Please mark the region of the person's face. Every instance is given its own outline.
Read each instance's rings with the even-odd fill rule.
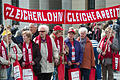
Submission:
[[[21,35],[23,36],[23,41],[26,42],[30,41],[30,39],[27,35],[26,37],[26,34]]]
[[[29,28],[29,29],[32,33],[33,34],[36,32],[37,28],[37,27],[32,24],[31,24]]]
[[[8,40],[9,43],[11,43],[11,37],[13,36],[11,34],[8,34],[8,37],[6,36],[6,37],[4,37],[4,41],[7,42],[7,40]],[[7,39],[8,38],[8,39]]]
[[[63,35],[63,31],[59,31],[57,35],[57,37],[59,37]]]
[[[39,35],[42,37],[40,38],[45,38],[46,34],[47,34],[44,28],[41,28],[39,32]]]
[[[69,32],[68,34],[68,38],[71,40],[73,40],[75,34],[73,32]]]
[[[106,32],[107,37],[109,37],[111,32],[110,30]],[[112,37],[112,34],[111,35]]]
[[[86,36],[86,32],[85,31],[80,33],[80,36],[83,40]]]

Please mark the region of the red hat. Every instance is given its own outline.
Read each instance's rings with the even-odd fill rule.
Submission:
[[[75,31],[73,27],[71,27],[70,29],[69,27],[68,33],[71,32],[73,32],[75,35]]]
[[[60,30],[64,30],[64,29],[60,27],[62,26],[57,25],[55,26],[54,26],[53,30],[55,31]]]

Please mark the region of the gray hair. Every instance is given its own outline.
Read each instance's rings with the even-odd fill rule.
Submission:
[[[49,30],[49,27],[46,25],[40,25],[38,29],[39,32],[41,28],[44,28],[47,34],[48,34]]]
[[[87,35],[88,31],[86,27],[81,27],[79,30],[79,34],[82,32],[86,32]]]
[[[34,25],[34,27],[37,27],[37,24],[35,23],[31,23],[30,22],[29,27],[32,25]]]

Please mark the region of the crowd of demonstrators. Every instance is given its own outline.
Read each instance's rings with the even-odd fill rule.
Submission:
[[[40,25],[39,27],[34,23],[30,23],[28,27],[26,29],[25,26],[22,30],[18,30],[16,26],[12,27],[10,25],[5,28],[2,24],[0,27],[0,37],[3,37],[0,39],[0,43],[3,47],[3,50],[1,46],[0,47],[0,68],[1,66],[0,70],[0,80],[14,80],[13,75],[13,68],[12,64],[15,60],[16,58],[15,54],[12,49],[13,47],[11,46],[15,46],[17,47],[18,59],[20,60],[21,66],[24,69],[30,68],[32,69],[34,73],[34,77],[38,79],[35,80],[50,80],[52,75],[53,76],[53,80],[59,80],[58,75],[62,73],[59,73],[56,74],[56,72],[60,72],[58,68],[59,66],[64,64],[65,72],[64,77],[65,75],[65,80],[68,80],[68,70],[74,68],[78,67],[80,69],[81,73],[81,80],[89,80],[89,76],[90,74],[91,68],[96,68],[96,78],[97,80],[101,79],[103,74],[103,80],[106,80],[107,70],[108,72],[108,78],[109,80],[113,79],[113,75],[112,64],[111,59],[112,61],[112,54],[114,49],[115,53],[119,50],[120,52],[120,19],[117,19],[117,22],[109,21],[107,23],[103,22],[98,22],[80,25],[78,31],[71,27],[69,28],[67,36],[64,40],[63,37],[63,31],[64,29],[59,25],[54,26],[53,31],[50,35],[51,36],[48,35],[49,31],[49,26],[45,25]],[[103,57],[103,61],[99,65],[98,57],[99,53]],[[108,44],[107,43],[108,39],[110,34],[111,36]],[[106,50],[104,53],[105,47],[106,45],[109,45]],[[76,31],[80,34],[79,35],[77,34],[76,36]],[[10,47],[6,45],[10,43]],[[7,28],[8,31],[6,33],[6,29]],[[4,52],[6,54],[3,56]],[[101,69],[102,71],[102,76],[101,73]],[[10,52],[10,54],[7,53]],[[59,76],[63,76],[61,75],[59,75]],[[111,33],[112,30],[112,35]],[[11,51],[6,51],[9,50]],[[65,62],[67,63],[62,63]]]
[[[87,36],[86,36],[88,31],[87,28],[83,27],[82,26],[79,30],[79,33],[80,35],[77,39],[80,43],[83,53],[83,58],[82,62],[80,66],[80,70],[82,75],[81,76],[82,80],[89,80],[90,70],[91,68],[95,68],[95,61],[93,47],[91,42]]]
[[[115,40],[115,34],[111,27],[107,27],[105,30],[105,35],[100,41],[97,48],[98,53],[102,54],[101,55],[101,60],[100,58],[102,66],[102,70],[103,80],[106,80],[107,78],[107,70],[108,72],[108,80],[113,80],[113,76],[112,61],[112,55],[113,51],[118,51],[119,50],[118,47],[118,42],[116,38]],[[102,58],[103,56],[103,60]]]
[[[78,68],[76,67],[80,68],[81,63],[82,65],[83,52],[81,47],[78,41],[74,39],[75,33],[75,31],[73,27],[70,27],[68,31],[68,35],[66,39],[65,40],[66,45],[69,47],[69,54],[67,56],[67,64],[65,66],[65,80],[69,80],[68,74],[68,70],[72,68]]]
[[[18,60],[20,60],[22,56],[22,52],[17,45],[18,44],[16,44],[11,40],[12,34],[9,30],[4,30],[2,34],[2,38],[0,46],[0,80],[14,80],[13,76],[14,78],[13,70],[14,72],[13,65],[14,61],[15,63],[16,58],[16,54],[17,52]]]

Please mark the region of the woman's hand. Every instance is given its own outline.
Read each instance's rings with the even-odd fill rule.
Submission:
[[[70,67],[72,65],[71,61],[69,61],[68,64]]]

